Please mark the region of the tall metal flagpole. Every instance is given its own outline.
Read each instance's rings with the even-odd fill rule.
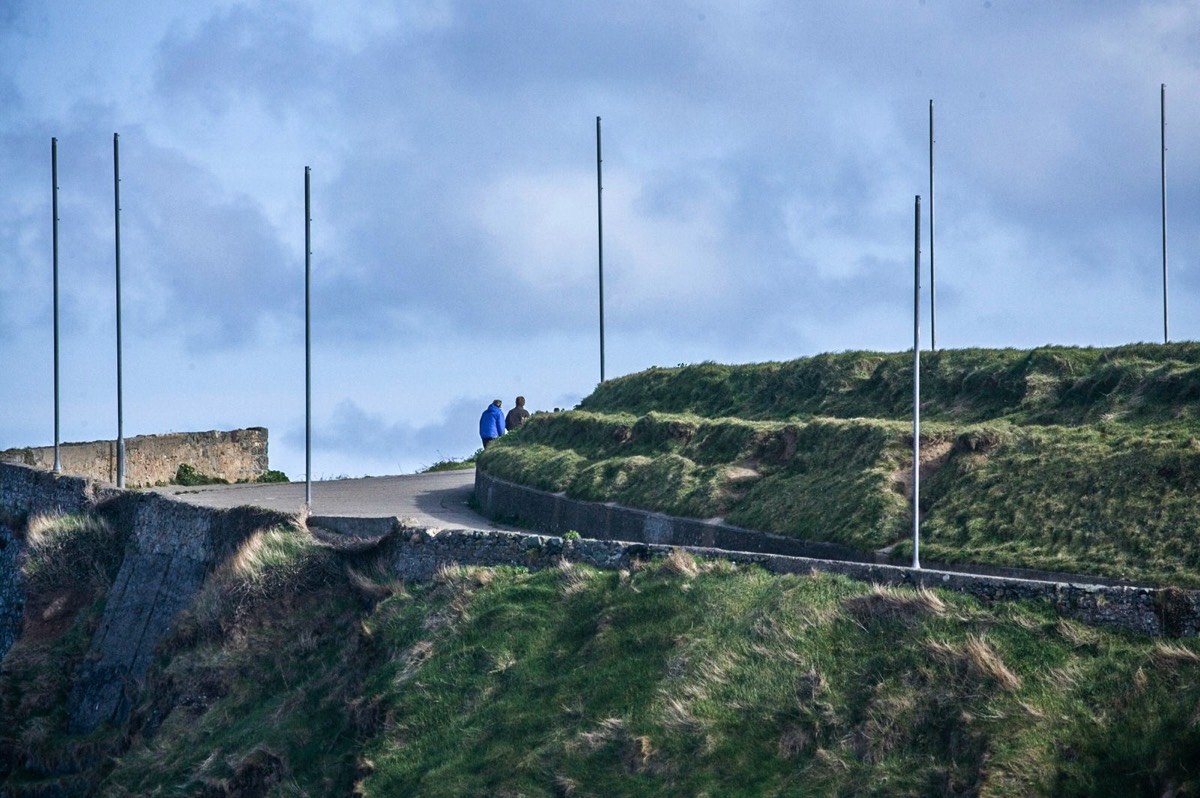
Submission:
[[[115,250],[116,331],[117,403],[117,466],[116,483],[119,488],[125,487],[125,443],[123,433],[122,331],[121,300],[120,198],[119,157],[119,134],[114,133],[113,143],[114,159]]]
[[[1168,280],[1167,223],[1166,169],[1165,118],[1165,82],[1160,89],[1160,129],[1161,151],[1161,196],[1162,218],[1162,270],[1163,292],[1163,332],[1164,344],[1169,342],[1168,319]]]
[[[912,473],[913,493],[913,555],[912,566],[915,570],[920,568],[919,551],[920,539],[919,535],[920,515],[919,505],[920,501],[920,411],[920,322],[919,318],[920,298],[920,195],[915,197],[914,262],[914,332],[913,391],[913,469]]]
[[[306,166],[304,172],[305,215],[305,400],[306,422],[305,426],[306,458],[305,512],[309,513],[312,503],[311,433],[311,324],[310,303],[311,242],[310,167]]]
[[[604,283],[603,272],[603,225],[602,202],[602,161],[601,138],[601,117],[596,116],[596,153],[597,177],[598,242],[599,290],[599,326],[600,348],[600,383],[605,381]]]
[[[929,216],[930,238],[930,285],[931,307],[930,311],[931,323],[931,351],[937,352],[936,339],[936,301],[935,278],[934,243],[934,104],[932,98],[929,102]]]
[[[52,174],[52,242],[53,264],[53,323],[54,415],[54,452],[53,473],[61,473],[60,444],[60,432],[59,327],[59,283],[58,208],[57,143],[57,139],[52,137],[51,146]]]

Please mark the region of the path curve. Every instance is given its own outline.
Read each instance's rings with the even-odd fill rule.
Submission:
[[[399,519],[408,525],[425,528],[514,529],[491,521],[470,508],[469,503],[474,489],[475,469],[429,473],[312,482],[311,516],[366,519]],[[218,508],[253,506],[289,513],[304,512],[305,482],[285,483],[218,485],[189,487],[171,486],[153,489],[162,494],[195,505]]]

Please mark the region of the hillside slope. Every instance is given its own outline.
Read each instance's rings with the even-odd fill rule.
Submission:
[[[301,529],[277,528],[258,532],[210,579],[159,650],[147,686],[126,722],[77,738],[66,733],[63,707],[73,667],[83,658],[121,552],[121,536],[93,517],[38,523],[26,532],[29,598],[25,630],[0,669],[0,795],[404,796],[588,796],[987,795],[994,796],[1195,795],[1199,789],[1200,643],[1168,643],[1059,620],[1045,605],[984,606],[960,595],[875,588],[828,575],[784,576],[680,554],[622,572],[600,571],[567,563],[535,573],[520,569],[446,568],[431,583],[396,583],[371,552],[343,553],[322,546]]]
[[[975,350],[946,351],[922,356],[922,556],[934,562],[964,562],[1085,573],[1165,585],[1200,587],[1200,502],[1200,345],[1190,343],[1097,349]],[[584,499],[607,501],[689,517],[720,517],[739,526],[911,558],[912,355],[848,352],[787,362],[734,366],[707,364],[643,372],[602,383],[575,411],[539,415],[480,455],[479,466],[495,476]]]

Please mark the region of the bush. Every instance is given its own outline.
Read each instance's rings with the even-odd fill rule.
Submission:
[[[198,471],[194,466],[185,463],[179,465],[174,482],[179,485],[186,486],[193,486],[215,484],[228,484],[226,480],[206,475]]]

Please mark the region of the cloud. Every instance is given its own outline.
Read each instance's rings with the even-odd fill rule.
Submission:
[[[1155,338],[1160,263],[1158,86],[1167,83],[1172,308],[1177,335],[1200,335],[1200,156],[1200,110],[1186,99],[1200,78],[1200,10],[1186,0],[1089,4],[845,2],[836,6],[771,0],[564,5],[371,0],[351,4],[228,0],[186,7],[135,0],[118,11],[61,10],[28,2],[4,5],[15,25],[0,25],[0,97],[9,111],[0,122],[0,271],[0,338],[31,381],[15,394],[45,395],[41,353],[50,316],[48,137],[60,140],[64,332],[80,372],[103,384],[113,345],[112,132],[121,132],[125,330],[135,369],[155,370],[152,403],[167,409],[203,392],[203,411],[235,418],[224,402],[270,414],[273,428],[296,428],[295,412],[222,397],[237,385],[206,393],[204,370],[298,358],[302,325],[304,241],[302,169],[313,167],[313,323],[322,373],[337,370],[336,390],[319,409],[326,431],[364,448],[382,435],[390,452],[473,449],[473,418],[493,390],[557,396],[583,394],[593,381],[597,318],[595,119],[603,116],[606,323],[610,375],[647,366],[717,358],[742,362],[857,347],[899,349],[911,344],[913,197],[921,193],[928,218],[928,102],[936,107],[939,345],[1001,345]],[[385,390],[425,396],[443,420],[392,420]],[[104,384],[78,401],[105,409],[112,393]],[[325,456],[350,458],[352,450],[327,437]],[[438,410],[458,396],[476,396],[457,411]],[[177,371],[182,362],[203,363],[193,375]]]
[[[430,465],[438,459],[462,458],[479,448],[478,419],[483,407],[469,400],[459,399],[450,402],[441,416],[423,423],[420,418],[410,421],[394,421],[379,413],[368,412],[352,400],[346,399],[338,403],[327,418],[318,420],[314,425],[313,442],[315,457],[319,459],[333,456],[333,461],[340,462],[339,457],[357,464],[361,474],[375,469],[385,472],[411,470]],[[288,444],[302,449],[304,444],[303,430],[292,429],[286,435]]]
[[[166,34],[159,48],[153,86],[160,97],[171,102],[191,100],[202,104],[211,114],[229,114],[238,100],[253,99],[279,120],[301,106],[308,106],[312,86],[328,83],[331,48],[336,51],[338,45],[318,41],[314,29],[314,14],[306,5],[293,2],[277,2],[268,6],[239,3],[213,14],[193,30],[177,24]]]

